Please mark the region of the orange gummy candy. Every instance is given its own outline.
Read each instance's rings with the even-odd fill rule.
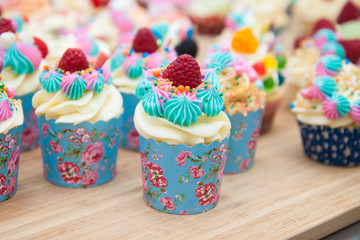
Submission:
[[[232,41],[232,48],[237,52],[241,53],[250,54],[255,53],[259,45],[259,43],[257,39],[254,35],[252,31],[252,29],[247,27],[240,30],[235,33],[233,38]]]

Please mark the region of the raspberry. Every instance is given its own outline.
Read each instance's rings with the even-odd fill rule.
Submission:
[[[141,28],[137,33],[133,41],[132,46],[135,52],[139,52],[143,53],[144,52],[151,53],[155,52],[158,48],[158,46],[156,42],[156,39],[152,32],[147,28]]]
[[[299,48],[301,44],[301,42],[307,38],[306,36],[302,36],[298,37],[295,39],[294,46],[295,49]]]
[[[111,0],[91,0],[92,3],[94,7],[103,7],[107,5],[110,1]]]
[[[191,88],[195,88],[201,84],[202,80],[199,64],[197,62],[194,58],[187,54],[183,54],[173,61],[166,69],[163,76],[171,81],[173,86],[177,87],[181,85],[185,86],[189,86]]]
[[[351,1],[347,1],[347,2],[344,6],[337,19],[337,23],[340,24],[344,23],[348,21],[355,20],[358,18],[358,10],[356,6]]]
[[[323,18],[322,18],[318,20],[315,24],[313,28],[312,34],[313,32],[313,34],[317,32],[318,30],[326,28],[331,30],[334,31],[335,31],[335,27],[333,23],[327,19]]]
[[[78,48],[70,48],[65,51],[65,52],[61,58],[59,62],[59,63],[58,67],[65,71],[74,72],[84,70],[88,68],[89,66],[89,62],[88,62],[86,57],[82,50]]]
[[[6,32],[10,32],[8,31],[15,33],[15,29],[12,24],[11,21],[5,18],[1,18],[0,21],[0,34]]]
[[[46,57],[48,53],[48,49],[46,44],[40,39],[35,37],[33,37],[34,41],[34,43],[40,51],[42,53],[42,57],[44,58]]]
[[[356,39],[352,40],[340,40],[340,44],[344,47],[346,53],[346,57],[352,62],[355,64],[357,64],[360,58],[360,41],[359,39]]]

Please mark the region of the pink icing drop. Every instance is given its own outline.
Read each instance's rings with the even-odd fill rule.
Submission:
[[[34,46],[25,44],[20,42],[16,42],[16,45],[20,53],[26,57],[32,64],[34,68],[34,69],[38,69],[39,66],[42,59],[42,55],[38,48]]]
[[[334,101],[327,100],[323,102],[323,106],[322,108],[324,112],[324,114],[328,119],[335,120],[339,118],[339,114],[337,112],[337,103]]]
[[[92,73],[85,76],[84,78],[86,82],[86,86],[88,90],[90,90],[95,82],[95,81],[98,77],[99,72],[97,71],[96,71],[92,72]]]
[[[360,106],[353,106],[351,109],[350,114],[351,118],[356,122],[360,124]]]
[[[146,63],[145,65],[147,69],[151,69],[155,68],[160,67],[163,61],[163,57],[159,54],[156,52],[155,52],[151,54],[146,58]]]
[[[325,96],[317,85],[312,85],[312,87],[308,89],[303,89],[301,92],[301,94],[304,98],[312,100],[320,99],[321,100],[325,100],[326,98]]]
[[[8,99],[2,99],[4,100],[0,101],[0,121],[4,121],[11,117],[12,117],[13,113],[12,113],[10,104]]]
[[[15,97],[15,89],[11,87],[8,87],[8,89],[7,93],[9,98],[11,98]]]
[[[241,66],[241,68],[243,73],[244,73],[249,77],[250,81],[254,81],[258,79],[258,75],[254,68],[243,58],[240,56],[236,58],[236,64],[238,64],[238,67],[239,71]]]
[[[70,87],[67,86],[72,85],[75,80],[77,76],[76,74],[68,74],[63,77],[63,81],[61,83],[61,89],[63,92],[68,94],[68,92],[66,92],[67,89],[70,90]]]

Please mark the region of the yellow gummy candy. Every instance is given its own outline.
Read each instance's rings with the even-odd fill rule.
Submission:
[[[271,55],[268,55],[270,56],[266,56],[263,60],[263,64],[264,63],[266,69],[273,69],[277,67],[277,62],[276,58]]]
[[[259,44],[258,41],[255,36],[254,36],[251,28],[243,28],[235,33],[233,38],[232,41],[232,48],[237,52],[241,53],[250,54],[255,53],[257,49]]]

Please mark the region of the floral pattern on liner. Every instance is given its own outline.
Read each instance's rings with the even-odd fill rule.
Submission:
[[[20,138],[22,127],[23,126],[19,126],[10,130],[7,134],[0,134],[0,203],[8,199],[14,195],[17,189],[18,170],[19,166],[20,150]]]
[[[232,116],[229,116],[232,125],[231,132],[227,154],[227,159],[224,174],[231,174],[240,173],[249,170],[253,164],[253,160],[255,153],[257,142],[260,135],[261,124],[263,113],[263,109],[249,112],[245,118],[243,114],[236,114]]]
[[[21,151],[23,152],[31,150],[39,146],[39,133],[36,121],[36,118],[35,111],[32,105],[32,100],[34,93],[30,93],[23,96],[18,97],[22,102],[23,109],[24,115],[24,121],[22,134],[21,139]]]
[[[135,109],[139,101],[135,94],[131,94],[121,93],[124,102],[123,107],[124,105],[124,111],[120,118],[121,119],[120,124],[120,148],[132,150],[137,151],[139,151],[140,144],[139,141],[139,135],[136,129],[135,128],[133,120]]]
[[[38,118],[39,133],[44,167],[44,175],[46,180],[56,185],[73,188],[83,188],[99,186],[110,181],[115,177],[116,171],[116,162],[119,139],[119,130],[118,126],[119,118],[114,118],[107,122],[99,121],[93,124],[88,122],[84,122],[77,125],[69,123],[64,123],[56,124],[54,119],[46,120],[43,115]]]
[[[358,166],[360,163],[360,128],[332,128],[325,126],[318,126],[306,124],[298,121],[302,138],[304,151],[308,157],[323,164],[348,167]]]
[[[218,204],[225,162],[225,158],[228,140],[228,137],[221,142],[214,142],[208,145],[198,144],[192,147],[182,144],[174,146],[164,143],[158,143],[152,139],[145,139],[140,136],[141,171],[142,175],[144,200],[147,205],[159,211],[174,214],[184,215],[201,213],[212,209]]]

